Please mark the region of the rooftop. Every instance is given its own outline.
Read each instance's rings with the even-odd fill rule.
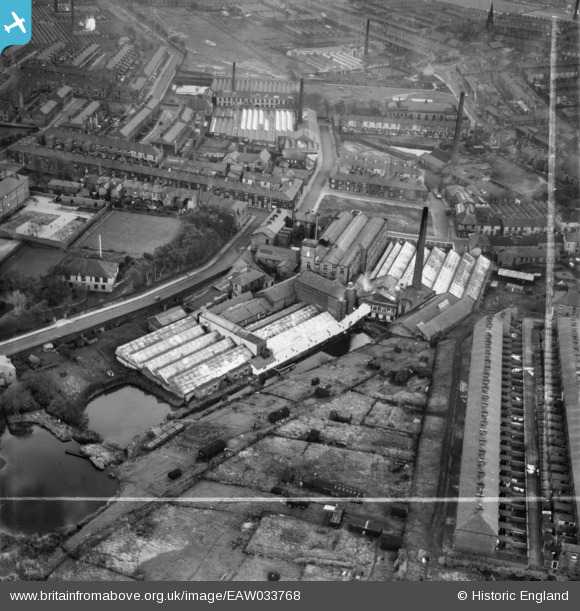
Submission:
[[[115,279],[119,271],[119,265],[116,263],[94,259],[82,258],[76,258],[62,266],[62,271],[70,275],[76,275],[101,278]]]

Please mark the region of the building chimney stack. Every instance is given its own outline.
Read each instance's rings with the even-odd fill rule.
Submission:
[[[75,17],[74,0],[71,0],[71,6],[70,4],[71,10],[71,30],[75,31],[74,30],[75,22]]]
[[[236,75],[236,64],[234,61],[232,69],[232,81],[231,86],[232,92],[236,90],[236,85],[235,81]]]
[[[364,53],[364,57],[368,56],[369,36],[370,28],[370,24],[371,20],[369,19],[367,20],[366,29],[365,42]]]
[[[299,99],[298,104],[298,112],[297,121],[299,124],[302,120],[302,116],[304,105],[304,79],[300,79]]]
[[[578,16],[580,0],[576,0],[575,8],[574,11],[573,16],[573,20],[577,21],[578,20]]]
[[[424,262],[424,255],[429,209],[426,205],[423,209],[421,221],[419,237],[416,254],[415,263],[412,286],[419,291],[422,287],[422,278]]]
[[[465,92],[460,92],[460,97],[454,136],[452,152],[451,157],[451,163],[453,164],[457,162],[458,153],[462,127],[464,102],[465,96]]]

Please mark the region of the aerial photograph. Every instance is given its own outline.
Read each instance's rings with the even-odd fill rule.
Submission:
[[[3,40],[31,28],[30,43],[5,47],[0,56],[0,581],[97,582],[580,581],[580,0],[32,0],[31,20],[2,3]]]

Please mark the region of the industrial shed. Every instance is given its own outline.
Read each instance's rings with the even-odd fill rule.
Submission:
[[[460,475],[456,523],[453,546],[454,550],[481,555],[492,555],[495,551],[499,533],[499,527],[500,437],[502,382],[502,361],[504,318],[509,317],[508,310],[496,315],[482,318],[474,327]]]

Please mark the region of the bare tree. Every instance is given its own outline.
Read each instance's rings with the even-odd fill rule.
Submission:
[[[19,316],[22,315],[26,309],[28,301],[26,294],[21,291],[16,289],[9,293],[6,299],[6,302],[13,306],[15,316]]]

